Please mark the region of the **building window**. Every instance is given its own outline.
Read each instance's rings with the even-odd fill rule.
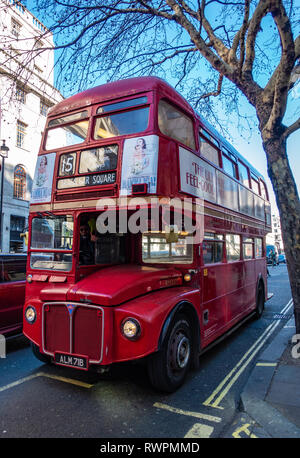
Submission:
[[[25,217],[12,215],[10,217],[10,252],[23,252],[23,241],[20,235],[24,231],[25,225]],[[20,262],[14,263],[13,269],[10,270],[9,275],[11,278],[11,280],[25,280],[25,275],[24,262],[23,260]]]
[[[25,169],[21,165],[17,165],[15,168],[14,173],[14,198],[20,199],[23,200],[25,199],[26,191],[26,173]]]
[[[40,114],[44,116],[47,116],[47,114],[49,107],[43,100],[40,100]]]
[[[14,37],[18,38],[20,34],[21,26],[21,24],[14,19],[12,17],[11,22],[11,32]]]
[[[16,143],[17,147],[24,148],[25,140],[27,125],[24,123],[20,121],[17,121],[17,141]]]
[[[26,103],[26,91],[22,88],[18,86],[17,85],[16,92],[16,100],[24,104]]]

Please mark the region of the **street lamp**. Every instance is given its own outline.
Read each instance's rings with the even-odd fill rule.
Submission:
[[[3,143],[0,148],[0,154],[2,159],[1,170],[1,184],[0,205],[0,243],[1,253],[3,250],[2,238],[3,232],[2,228],[3,222],[2,214],[3,200],[3,193],[4,173],[4,168],[5,158],[7,158],[9,149],[6,145],[4,140],[2,140]]]

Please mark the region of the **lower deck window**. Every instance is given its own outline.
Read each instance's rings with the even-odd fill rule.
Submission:
[[[223,256],[223,242],[215,241],[204,241],[203,244],[203,262],[204,264],[208,264],[222,262]]]
[[[228,234],[226,236],[226,249],[227,261],[236,261],[240,260],[240,235]]]
[[[262,257],[263,255],[263,248],[262,239],[258,238],[255,238],[255,257],[258,258]]]
[[[144,263],[173,263],[184,264],[193,262],[193,245],[188,243],[186,236],[179,236],[177,242],[167,242],[165,234],[161,233],[145,233],[142,238],[142,258]]]
[[[253,257],[254,245],[254,241],[252,238],[248,238],[243,240],[243,255],[244,259],[252,259]]]
[[[202,245],[203,257],[203,263],[206,264],[218,263],[223,261],[224,245],[224,237],[222,234],[218,234],[213,232],[204,232],[204,240]]]

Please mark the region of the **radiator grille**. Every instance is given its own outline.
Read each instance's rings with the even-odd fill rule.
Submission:
[[[43,346],[45,352],[52,355],[56,352],[60,352],[87,356],[91,363],[101,362],[102,358],[103,319],[103,310],[101,307],[69,303],[45,303],[43,310]]]

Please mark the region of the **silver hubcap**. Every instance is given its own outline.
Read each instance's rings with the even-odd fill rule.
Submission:
[[[183,369],[187,364],[189,359],[190,351],[190,343],[188,339],[184,336],[181,336],[181,339],[178,344],[176,357],[176,361],[179,368]]]

